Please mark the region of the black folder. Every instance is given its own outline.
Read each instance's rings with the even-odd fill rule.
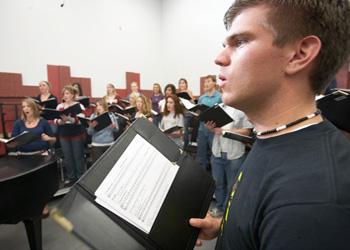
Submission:
[[[44,101],[41,101],[37,99],[34,99],[35,102],[39,105],[44,108],[47,107],[56,107],[57,105],[57,100],[54,96],[53,98],[50,98]]]
[[[85,96],[78,96],[76,99],[76,101],[80,103],[86,108],[90,106],[90,102],[89,97]]]
[[[175,127],[168,128],[168,129],[163,131],[163,133],[168,134],[170,134],[176,131],[181,130],[184,128],[180,126],[173,126]]]
[[[198,112],[196,111],[203,112],[209,109],[209,106],[202,104],[196,104],[195,106],[189,109],[189,111]]]
[[[130,122],[134,119],[130,116],[125,115],[115,112],[114,114],[116,115],[123,120],[125,121],[123,122]]]
[[[82,117],[78,115],[78,117],[81,122],[85,127],[89,127],[89,122],[96,121],[97,123],[97,124],[94,128],[95,131],[99,131],[105,128],[111,124],[112,124],[112,121],[108,113],[109,112],[106,112],[102,114],[97,116],[94,118],[93,119],[85,117]]]
[[[340,129],[345,131],[350,132],[350,94],[345,91],[338,90],[317,100],[317,106],[321,111],[323,116],[331,122]]]
[[[62,114],[63,115],[75,116],[78,114],[82,112],[82,110],[80,104],[81,103],[77,103],[63,110],[58,110],[54,109],[44,108],[41,110],[43,111],[45,115],[49,115],[51,117],[56,118],[60,118]]]
[[[233,119],[224,111],[220,105],[216,105],[206,110],[199,115],[199,120],[202,121],[206,122],[211,121],[215,122],[216,126],[217,127],[221,127],[233,121]]]
[[[118,112],[120,108],[117,108],[116,104],[108,104],[108,111],[110,112],[114,112],[112,113]]]
[[[113,104],[109,106],[109,111],[112,112],[119,113],[125,115],[130,114],[128,115],[132,115],[136,113],[136,107],[134,106],[123,107],[123,106],[117,104]]]
[[[188,93],[186,92],[180,92],[175,94],[177,95],[177,96],[181,98],[183,98],[187,100],[192,100],[192,99]]]
[[[122,105],[123,106],[130,106],[130,101],[125,99],[119,99],[118,103],[119,101]]]
[[[208,109],[209,107],[203,104],[194,104],[188,100],[180,97],[180,100],[183,105],[189,112],[195,116],[199,116],[200,113]]]
[[[223,133],[223,137],[226,138],[239,141],[243,143],[253,144],[255,140],[255,138],[250,136],[243,135],[241,134],[228,131],[224,131]]]
[[[150,122],[146,119],[142,118],[136,120],[96,162],[88,171],[72,188],[55,210],[51,213],[53,218],[62,226],[82,240],[93,249],[104,250],[116,249],[114,250],[143,249],[192,250],[195,244],[199,230],[190,226],[188,220],[193,217],[199,217],[204,218],[209,207],[215,187],[215,183],[211,176],[193,160],[191,156],[179,149],[175,143]],[[95,202],[95,192],[137,134],[152,145],[171,162],[176,163],[179,168],[149,234],[139,229]]]
[[[9,147],[10,148],[20,147],[28,144],[40,138],[40,136],[32,133],[33,132],[27,131],[23,131],[22,133],[16,136],[9,139],[6,139],[0,138],[0,142],[7,144]]]

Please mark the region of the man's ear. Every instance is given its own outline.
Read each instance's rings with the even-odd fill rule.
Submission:
[[[295,74],[307,68],[310,68],[318,54],[319,54],[321,47],[321,43],[320,39],[316,36],[308,36],[297,42],[292,46],[291,55],[288,64],[286,65],[285,72],[286,74],[291,75]]]

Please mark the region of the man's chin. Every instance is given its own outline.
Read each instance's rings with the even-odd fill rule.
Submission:
[[[225,105],[232,106],[233,103],[234,105],[234,101],[232,97],[233,96],[231,96],[227,94],[223,93],[222,96],[222,100]]]
[[[234,96],[223,93],[222,96],[222,100],[224,104],[235,108],[240,109],[240,107],[242,103],[241,104],[237,97],[236,99]]]

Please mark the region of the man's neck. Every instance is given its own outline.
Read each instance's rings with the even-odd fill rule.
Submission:
[[[248,115],[254,125],[255,130],[258,132],[262,132],[274,129],[288,124],[302,118],[312,114],[316,111],[316,105],[307,105],[309,106],[295,105],[297,106],[287,108],[286,110],[277,112],[272,112],[272,110],[263,116],[263,114],[253,115]],[[319,115],[312,118],[296,124],[280,131],[265,135],[259,138],[267,138],[276,136],[292,132],[299,129],[310,125],[319,123],[322,121],[322,117]]]
[[[214,87],[213,89],[207,91],[207,95],[210,96],[212,96],[215,92],[216,91]]]
[[[246,114],[253,124],[256,131],[261,132],[271,130],[290,123],[314,113],[317,109],[313,94],[311,92],[307,93],[304,89],[304,92],[294,92],[286,93],[286,91],[282,94],[276,96],[276,98],[270,98],[270,101],[260,105],[259,107],[255,107],[250,110],[246,110]],[[286,129],[263,136],[262,138],[272,137],[292,132],[302,127],[321,122],[323,118],[319,115],[296,124]],[[283,99],[279,97],[283,95]]]

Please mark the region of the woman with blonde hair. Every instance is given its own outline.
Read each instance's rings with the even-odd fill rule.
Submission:
[[[142,94],[139,91],[139,84],[137,82],[133,82],[130,84],[131,92],[128,96],[127,98],[130,102],[131,101],[130,99],[132,95],[138,97]]]
[[[84,155],[84,146],[86,137],[85,134],[85,128],[81,124],[76,114],[71,116],[62,115],[61,118],[56,120],[57,125],[59,126],[58,133],[62,150],[64,157],[63,162],[66,169],[66,174],[68,179],[65,182],[66,185],[73,183],[79,179],[83,174],[86,170],[85,160]],[[66,85],[62,90],[63,102],[58,105],[56,109],[59,110],[63,110],[68,108],[78,103],[75,99],[77,94],[77,89],[71,85]],[[83,105],[79,104],[82,111],[86,110]],[[82,112],[80,115],[85,116]]]
[[[38,85],[39,85],[39,95],[34,99],[38,101],[41,108],[46,108],[55,109],[57,106],[57,97],[52,94],[51,93],[52,86],[50,82],[46,81],[40,81]],[[42,117],[47,120],[51,128],[53,133],[56,134],[57,132],[57,127],[54,123],[54,118],[52,115],[44,113],[43,115],[42,113]]]
[[[98,131],[94,130],[98,124],[96,121],[91,122],[88,127],[87,132],[92,137],[91,142],[91,152],[92,164],[113,144],[114,140],[114,134],[118,132],[119,129],[117,117],[111,112],[109,112],[109,116],[112,122],[112,124]],[[96,111],[92,114],[90,118],[93,119],[98,116],[108,112],[108,105],[105,99],[101,99],[96,102]]]
[[[194,117],[191,113],[186,111],[184,114],[184,139],[184,148],[186,148],[188,146],[190,137],[190,133],[189,129]],[[178,88],[177,93],[187,93],[190,98],[191,98],[190,101],[193,102],[194,102],[194,97],[192,92],[188,87],[188,83],[186,79],[184,78],[180,78],[178,82]]]
[[[143,117],[148,119],[148,120],[152,122],[151,112],[150,101],[146,96],[142,95],[140,95],[140,96],[136,98],[136,109],[137,111],[135,115],[135,118],[139,118]]]
[[[27,99],[22,100],[22,107],[21,118],[15,121],[11,136],[14,137],[26,131],[38,136],[38,139],[30,143],[23,146],[17,148],[15,155],[47,155],[51,144],[52,146],[56,141],[56,137],[55,137],[47,120],[40,117],[40,111],[38,106],[34,99],[30,98],[25,98]],[[45,218],[49,216],[49,209],[47,205],[45,205],[42,212],[42,217]],[[11,144],[8,146],[11,147]]]
[[[106,87],[107,92],[105,96],[103,98],[109,105],[116,104],[123,105],[123,103],[119,102],[121,98],[120,97],[117,93],[117,91],[115,87],[112,83],[108,83]]]
[[[22,101],[22,107],[21,118],[15,121],[11,136],[14,137],[24,132],[24,131],[28,131],[38,136],[38,139],[26,145],[17,148],[18,154],[31,155],[41,154],[46,153],[50,146],[50,144],[54,144],[56,140],[48,122],[44,119],[40,117],[40,112],[35,100],[31,98],[27,98]]]

